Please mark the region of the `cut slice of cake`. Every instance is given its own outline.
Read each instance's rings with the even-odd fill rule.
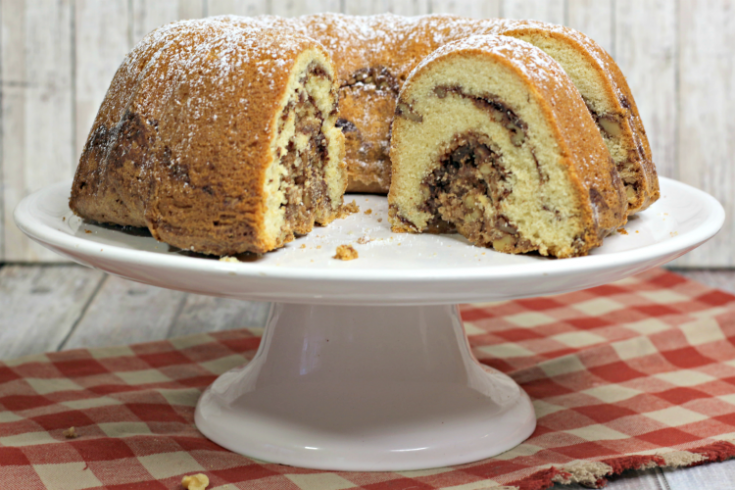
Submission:
[[[339,216],[347,180],[344,162],[344,137],[337,125],[337,89],[333,64],[326,50],[312,39],[281,29],[268,29],[246,18],[223,17],[174,23],[155,30],[133,49],[116,73],[82,153],[73,184],[70,206],[78,216],[99,222],[148,227],[154,238],[177,247],[208,254],[225,255],[272,250],[311,230],[315,223],[325,225]]]
[[[623,184],[601,136],[577,89],[556,61],[529,43],[508,37],[476,36],[440,47],[416,67],[405,82],[397,104],[391,139],[392,182],[388,198],[392,228],[396,232],[444,232],[456,230],[475,245],[492,247],[501,252],[514,253],[537,251],[543,255],[566,257],[585,255],[590,249],[601,244],[603,237],[626,223],[627,201]]]
[[[626,189],[629,215],[645,209],[660,197],[658,178],[646,133],[632,94],[626,80],[617,64],[596,42],[582,33],[566,27],[534,21],[503,20],[494,25],[494,31],[505,36],[511,36],[528,42],[539,48],[556,60],[563,68],[577,88],[597,125],[622,178]]]

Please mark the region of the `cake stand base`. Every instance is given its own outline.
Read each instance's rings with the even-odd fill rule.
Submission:
[[[200,396],[195,415],[196,425],[205,436],[225,448],[261,460],[304,467],[333,470],[376,471],[423,469],[471,462],[505,452],[528,438],[535,428],[535,411],[526,393],[509,377],[477,362],[470,350],[456,306],[338,306],[274,304],[258,353],[248,365],[224,373]]]

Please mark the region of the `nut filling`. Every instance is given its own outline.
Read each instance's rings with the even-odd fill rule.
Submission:
[[[312,229],[319,209],[327,211],[332,207],[325,178],[325,170],[328,159],[327,140],[322,130],[325,115],[321,113],[314,98],[308,91],[298,89],[284,109],[279,126],[279,132],[282,132],[289,119],[294,118],[294,130],[284,150],[280,149],[280,163],[285,171],[281,178],[280,189],[285,197],[285,202],[280,205],[284,210],[283,233],[307,234]],[[329,76],[319,65],[312,63],[303,77],[299,80],[301,87],[306,87],[310,77],[323,77],[329,80]]]
[[[618,172],[623,181],[627,197],[629,203],[633,203],[639,200],[640,193],[639,184],[643,178],[642,171],[639,166],[635,164],[635,160],[645,159],[644,153],[637,144],[634,152],[628,152],[628,156],[615,162]],[[621,138],[623,131],[622,125],[620,117],[613,114],[606,114],[600,115],[593,109],[589,103],[586,103],[588,110],[595,121],[602,136],[608,146],[616,144]],[[632,136],[638,141],[638,136],[635,131]]]
[[[487,136],[471,131],[454,137],[446,152],[440,157],[437,166],[423,181],[424,195],[429,196],[420,210],[433,215],[426,231],[442,233],[457,231],[477,246],[491,246],[505,252],[524,252],[538,249],[532,243],[520,236],[518,230],[500,210],[501,204],[512,192],[511,186],[512,174],[503,166],[500,151]]]

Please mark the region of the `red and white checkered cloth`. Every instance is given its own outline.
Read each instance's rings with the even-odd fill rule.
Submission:
[[[205,439],[193,425],[193,412],[199,393],[221,373],[250,359],[260,343],[258,330],[229,331],[130,346],[51,353],[0,363],[0,480],[3,490],[64,489],[109,489],[143,490],[180,488],[182,475],[203,472],[212,480],[209,488],[335,490],[352,488],[425,490],[452,487],[471,490],[504,485],[526,490],[547,488],[555,482],[580,482],[590,485],[604,485],[605,477],[632,468],[693,465],[735,456],[735,407],[735,297],[659,269],[613,284],[584,291],[552,297],[467,306],[462,311],[470,341],[479,360],[512,375],[532,397],[538,420],[536,431],[526,442],[503,455],[475,463],[426,471],[357,473],[311,470],[257,461],[230,452]],[[67,440],[62,432],[74,425],[79,437]]]

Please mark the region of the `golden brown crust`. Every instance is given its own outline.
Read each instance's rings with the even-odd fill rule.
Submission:
[[[440,60],[450,65],[452,59],[463,59],[467,57],[486,59],[503,66],[525,82],[528,100],[535,100],[553,132],[553,138],[561,156],[560,164],[566,168],[571,187],[568,192],[578,198],[577,211],[583,230],[573,249],[556,249],[549,243],[549,252],[559,257],[585,255],[591,248],[601,245],[602,238],[626,222],[627,201],[624,188],[599,132],[577,90],[558,64],[538,49],[524,42],[496,36],[480,36],[452,43],[444,46],[422,61],[411,74],[402,91],[398,106],[411,105],[411,84],[432,68],[432,64]],[[417,226],[402,216],[396,204],[403,200],[399,194],[406,191],[392,185],[388,197],[393,232],[422,232]],[[399,145],[403,145],[401,133],[405,118],[397,118],[394,127],[392,154],[394,161],[394,179],[403,178]],[[517,242],[502,251],[513,253],[528,251],[530,244]],[[421,115],[416,113],[415,121],[420,123]]]
[[[274,242],[263,233],[265,208],[264,182],[266,169],[273,163],[271,144],[277,133],[277,117],[282,107],[291,71],[298,56],[308,49],[323,50],[314,40],[300,36],[283,36],[276,30],[263,29],[242,19],[222,18],[177,23],[156,30],[140,43],[126,59],[113,80],[82,155],[73,186],[70,206],[80,216],[97,221],[148,227],[155,238],[175,246],[217,255],[230,255],[246,251],[266,252],[293,238],[287,234]]]
[[[175,245],[218,254],[269,250],[291,239],[286,233],[276,244],[260,235],[263,224],[263,171],[272,160],[268,145],[276,130],[273,120],[297,52],[308,48],[321,49],[320,42],[334,60],[340,92],[340,123],[346,138],[346,161],[349,176],[348,191],[386,193],[390,182],[390,130],[398,93],[410,71],[425,57],[442,45],[474,34],[497,33],[522,36],[532,31],[563,38],[596,64],[609,82],[608,92],[618,104],[617,114],[628,123],[622,128],[630,141],[628,152],[640,169],[639,197],[630,207],[630,213],[643,209],[658,198],[658,183],[650,149],[633,97],[619,68],[601,48],[574,30],[533,22],[470,19],[441,15],[406,18],[390,14],[368,17],[322,14],[290,19],[268,16],[253,18],[225,17],[177,23],[156,30],[132,51],[116,74],[94,124],[77,169],[70,205],[77,213],[89,219],[125,225],[148,226],[156,238]],[[263,54],[233,67],[215,84],[201,75],[222,69],[221,55],[231,49],[239,53],[251,50]],[[226,86],[227,97],[214,97]],[[264,75],[262,62],[274,69]],[[194,59],[181,56],[187,49]],[[334,218],[323,217],[322,225]],[[189,111],[179,112],[183,103]],[[283,33],[290,39],[284,45]]]
[[[599,71],[606,83],[605,89],[610,103],[616,106],[614,115],[628,122],[622,128],[625,134],[627,157],[636,174],[636,194],[629,204],[629,215],[643,209],[659,198],[658,182],[645,132],[632,95],[619,68],[606,52],[585,35],[568,28],[534,21],[515,21],[499,19],[477,20],[448,15],[433,15],[405,18],[390,14],[367,17],[354,17],[335,14],[321,14],[299,18],[293,22],[328,48],[338,66],[338,78],[342,88],[340,106],[341,117],[351,124],[352,135],[345,131],[347,139],[347,162],[350,174],[348,191],[371,192],[384,192],[388,187],[384,180],[388,174],[389,160],[380,149],[386,146],[390,138],[389,125],[385,123],[385,114],[390,106],[395,106],[396,92],[387,92],[376,95],[374,91],[366,90],[356,93],[345,93],[344,88],[355,74],[370,68],[381,68],[390,73],[400,88],[411,70],[425,57],[442,45],[474,35],[492,34],[520,37],[533,43],[528,34],[552,36],[564,42]]]
[[[635,175],[629,185],[634,187],[634,194],[629,199],[628,216],[645,209],[660,197],[658,179],[648,140],[633,97],[626,80],[618,66],[605,50],[590,38],[579,32],[569,28],[535,21],[512,21],[504,20],[498,22],[492,29],[493,33],[522,39],[544,49],[543,43],[538,42],[539,38],[553,38],[575,52],[576,56],[583,60],[596,71],[599,78],[603,83],[595,88],[603,91],[607,105],[613,106],[608,114],[596,114],[588,102],[588,109],[596,117],[610,117],[620,121],[621,139],[625,152],[618,164],[619,168],[624,165],[632,169]],[[557,58],[558,62],[563,62],[562,58]],[[600,126],[600,132],[605,130]]]

